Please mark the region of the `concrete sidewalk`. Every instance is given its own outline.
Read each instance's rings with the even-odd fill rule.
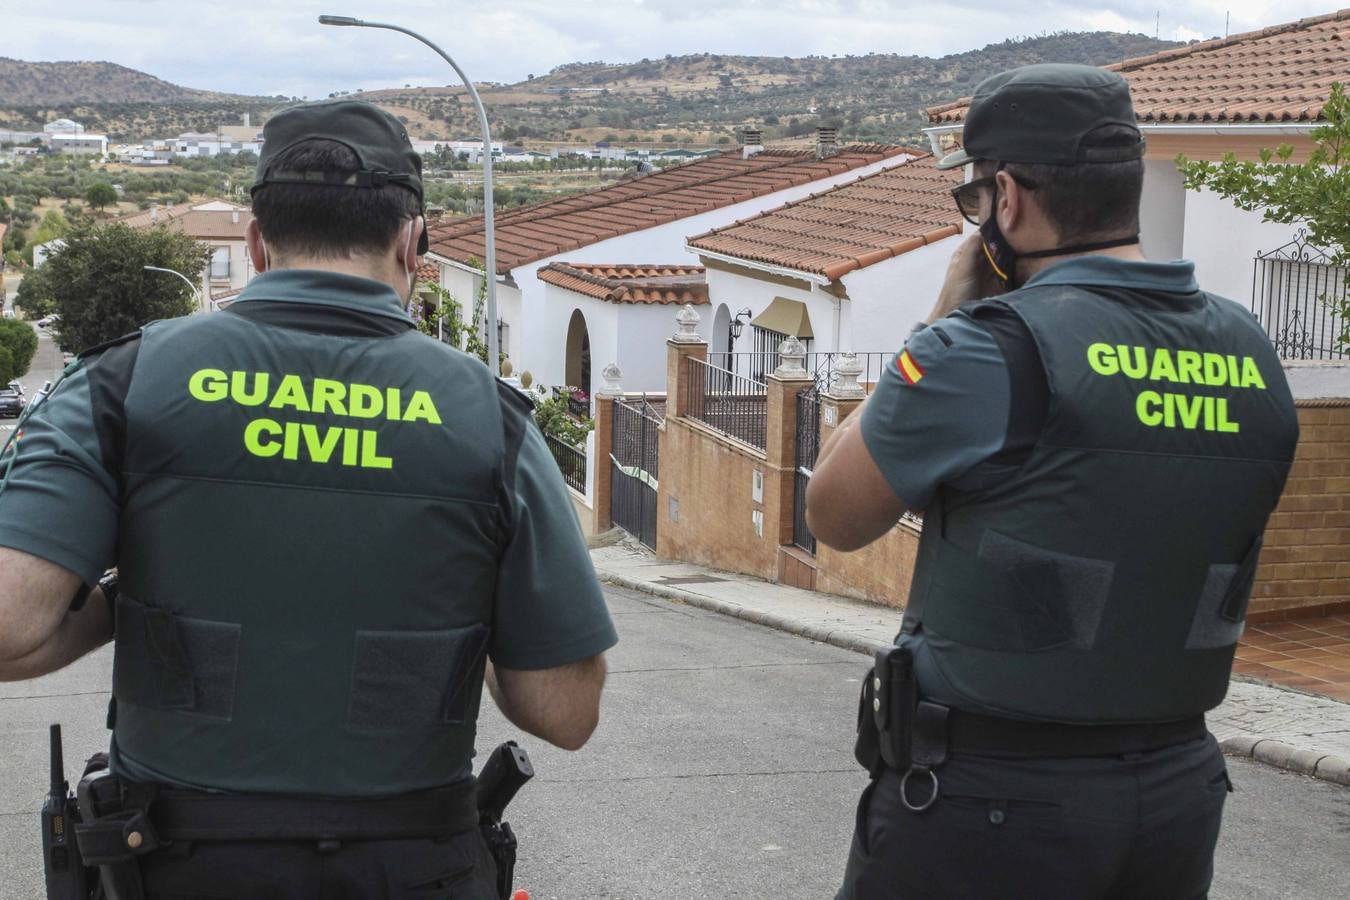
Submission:
[[[635,541],[625,540],[590,550],[601,580],[732,616],[868,655],[892,644],[901,619],[900,611],[844,598],[770,583],[745,575],[716,571],[688,563],[660,559]],[[1224,704],[1207,715],[1207,723],[1227,753],[1255,759],[1270,765],[1350,786],[1350,704],[1235,676]]]

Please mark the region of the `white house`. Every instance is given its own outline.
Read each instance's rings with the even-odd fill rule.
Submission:
[[[1212,192],[1187,190],[1174,161],[1179,152],[1192,159],[1218,161],[1230,152],[1245,160],[1257,160],[1262,149],[1288,144],[1295,148],[1294,162],[1305,160],[1313,145],[1310,132],[1325,121],[1321,111],[1335,81],[1350,81],[1350,54],[1345,36],[1350,32],[1350,9],[1192,45],[1104,67],[1121,73],[1129,83],[1141,131],[1148,142],[1141,219],[1143,252],[1152,259],[1193,259],[1198,280],[1204,289],[1231,298],[1256,312],[1284,356],[1311,358],[1332,357],[1339,323],[1316,299],[1319,294],[1343,295],[1344,274],[1325,264],[1325,254],[1302,244],[1297,226],[1262,222],[1262,213],[1244,211]],[[968,99],[927,110],[933,126],[926,130],[936,150],[958,144]]]
[[[187,157],[206,156],[213,156],[223,153],[253,152],[260,153],[262,145],[261,139],[232,138],[222,133],[211,132],[207,133],[186,132],[169,142],[174,155]],[[239,126],[229,126],[233,129]]]
[[[247,207],[221,200],[215,200],[196,204],[187,203],[166,207],[153,206],[148,210],[122,217],[119,221],[133,228],[147,228],[162,227],[186,234],[207,245],[211,252],[210,262],[201,275],[200,300],[204,312],[211,309],[211,299],[238,292],[254,275],[244,234],[253,214]]]
[[[688,239],[688,249],[705,265],[712,315],[709,349],[714,355],[729,352],[773,355],[786,337],[799,337],[811,352],[874,353],[864,379],[872,381],[880,374],[880,361],[902,346],[914,323],[927,315],[939,291],[951,252],[958,243],[963,223],[950,195],[950,188],[962,180],[960,173],[938,172],[931,156],[925,156]],[[773,360],[752,359],[748,374],[759,376],[775,368]]]
[[[611,362],[616,362],[624,374],[625,384],[665,384],[666,358],[659,350],[671,333],[675,311],[687,304],[703,307],[708,303],[708,287],[702,265],[627,265],[554,262],[538,269],[538,279],[543,282],[544,302],[551,309],[571,309],[567,331],[563,384],[580,387],[589,396],[589,385],[598,383],[599,369]]]
[[[498,298],[501,344],[517,371],[529,370],[539,384],[560,385],[566,381],[569,329],[578,306],[547,292],[537,273],[554,262],[572,264],[659,263],[663,265],[698,265],[697,255],[685,247],[685,237],[737,221],[863,175],[887,169],[922,154],[900,146],[866,145],[839,147],[826,144],[818,152],[770,150],[750,146],[631,179],[586,193],[499,213],[496,223]],[[478,266],[485,255],[482,217],[445,219],[432,226],[430,259],[442,265],[442,285],[461,301],[475,296],[483,277]],[[625,389],[663,391],[664,371],[652,371],[650,380],[638,380],[625,369]],[[594,383],[576,386],[593,393]],[[611,360],[597,359],[600,367]]]

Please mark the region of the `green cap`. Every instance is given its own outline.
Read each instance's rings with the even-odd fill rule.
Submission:
[[[382,187],[388,183],[406,187],[422,199],[421,162],[402,123],[391,114],[368,102],[344,99],[298,105],[285,109],[267,120],[263,133],[264,140],[251,193],[266,184],[325,184],[358,187]],[[273,163],[280,153],[298,143],[310,140],[327,140],[346,145],[359,159],[359,171],[352,173],[290,170],[278,169]]]
[[[1114,162],[1142,158],[1144,151],[1143,138],[1133,143],[1094,144],[1091,133],[1106,125],[1122,125],[1139,134],[1127,83],[1120,74],[1095,67],[1066,64],[1038,64],[1018,68],[989,77],[977,86],[965,118],[962,148],[944,157],[938,164],[938,169],[951,169],[982,158],[999,162],[1071,165],[1087,162]]]

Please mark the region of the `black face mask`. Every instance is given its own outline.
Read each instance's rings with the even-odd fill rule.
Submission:
[[[1064,247],[1019,254],[1011,248],[998,225],[996,213],[998,195],[997,181],[992,185],[991,214],[978,226],[985,257],[999,281],[1010,290],[1020,287],[1016,274],[1016,264],[1019,259],[1049,258],[1140,243],[1138,234],[1108,241],[1073,245]]]

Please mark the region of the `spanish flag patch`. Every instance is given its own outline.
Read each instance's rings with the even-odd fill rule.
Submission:
[[[924,371],[913,358],[908,350],[903,350],[895,359],[897,371],[908,385],[913,385],[920,381],[924,375]]]

